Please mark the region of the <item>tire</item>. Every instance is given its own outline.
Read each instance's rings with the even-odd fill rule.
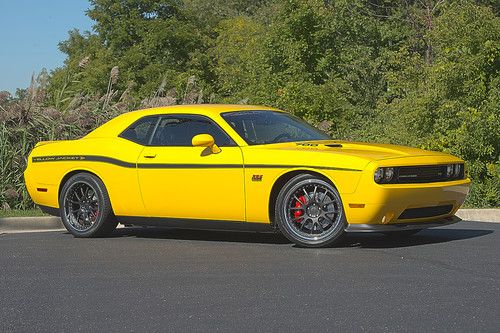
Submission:
[[[424,229],[415,229],[411,230],[393,231],[388,232],[384,232],[385,235],[392,238],[397,239],[402,239],[410,237],[414,235],[423,230]]]
[[[340,241],[345,232],[346,222],[344,211],[341,199],[337,190],[333,185],[321,178],[310,174],[301,174],[290,179],[280,191],[275,204],[275,215],[277,225],[282,234],[295,244],[302,247],[323,247],[328,246]]]
[[[71,176],[63,186],[59,198],[59,207],[62,221],[67,230],[76,237],[80,238],[101,237],[109,235],[116,227],[118,223],[114,216],[108,194],[104,184],[99,178],[89,173],[83,172]]]

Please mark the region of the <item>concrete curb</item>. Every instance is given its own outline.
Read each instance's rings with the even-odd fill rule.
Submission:
[[[14,217],[0,218],[0,233],[26,232],[41,231],[52,231],[63,230],[65,229],[60,218],[59,217],[45,216],[40,217]],[[456,215],[466,221],[489,222],[500,223],[500,209],[459,209]]]
[[[64,229],[61,219],[59,217],[45,216],[39,217],[14,217],[0,218],[0,233],[5,232],[16,232],[23,231],[21,232],[34,231],[43,231],[60,230]]]
[[[464,220],[468,221],[489,222],[500,223],[500,209],[459,209],[456,214],[459,217]]]

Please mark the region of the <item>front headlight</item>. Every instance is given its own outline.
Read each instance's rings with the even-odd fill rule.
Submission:
[[[455,164],[454,169],[454,176],[455,178],[459,177],[459,176],[461,172],[461,165],[459,164]]]
[[[386,182],[390,182],[392,179],[394,175],[394,168],[390,167],[389,168],[385,168],[384,173],[384,181]]]
[[[375,171],[374,178],[375,182],[378,183],[382,180],[384,176],[384,172],[383,168],[379,168]]]
[[[450,178],[453,175],[454,171],[454,165],[447,165],[446,170],[446,177]]]
[[[381,168],[377,168],[374,174],[374,179],[376,183],[390,183],[393,179],[395,175],[395,168],[391,167],[379,167]]]

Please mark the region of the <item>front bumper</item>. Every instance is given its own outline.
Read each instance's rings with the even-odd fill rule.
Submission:
[[[396,231],[413,230],[424,229],[443,226],[456,223],[462,220],[458,216],[452,216],[429,222],[420,222],[406,223],[382,224],[349,224],[344,231],[349,232],[389,232]]]
[[[385,225],[419,223],[433,223],[447,217],[453,216],[463,203],[469,191],[470,180],[468,179],[446,182],[419,184],[408,184],[380,185],[375,183],[371,177],[360,182],[356,192],[342,195],[347,222],[351,225],[356,224],[380,224]],[[437,208],[441,206],[452,206],[450,210],[441,214],[417,216],[412,218],[402,215],[406,210]]]

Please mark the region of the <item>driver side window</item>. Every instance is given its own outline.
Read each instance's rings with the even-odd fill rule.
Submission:
[[[220,127],[207,117],[194,115],[173,115],[162,117],[152,139],[151,146],[192,146],[192,138],[199,134],[210,134],[214,139],[216,144],[221,147],[228,146],[235,146],[234,142]]]
[[[229,121],[229,124],[239,132],[246,141],[253,144],[268,143],[273,143],[280,142],[280,138],[284,137],[293,140],[299,137],[301,133],[299,128],[287,123],[273,122],[266,122],[265,119],[257,118],[259,119],[242,119],[239,121]]]

